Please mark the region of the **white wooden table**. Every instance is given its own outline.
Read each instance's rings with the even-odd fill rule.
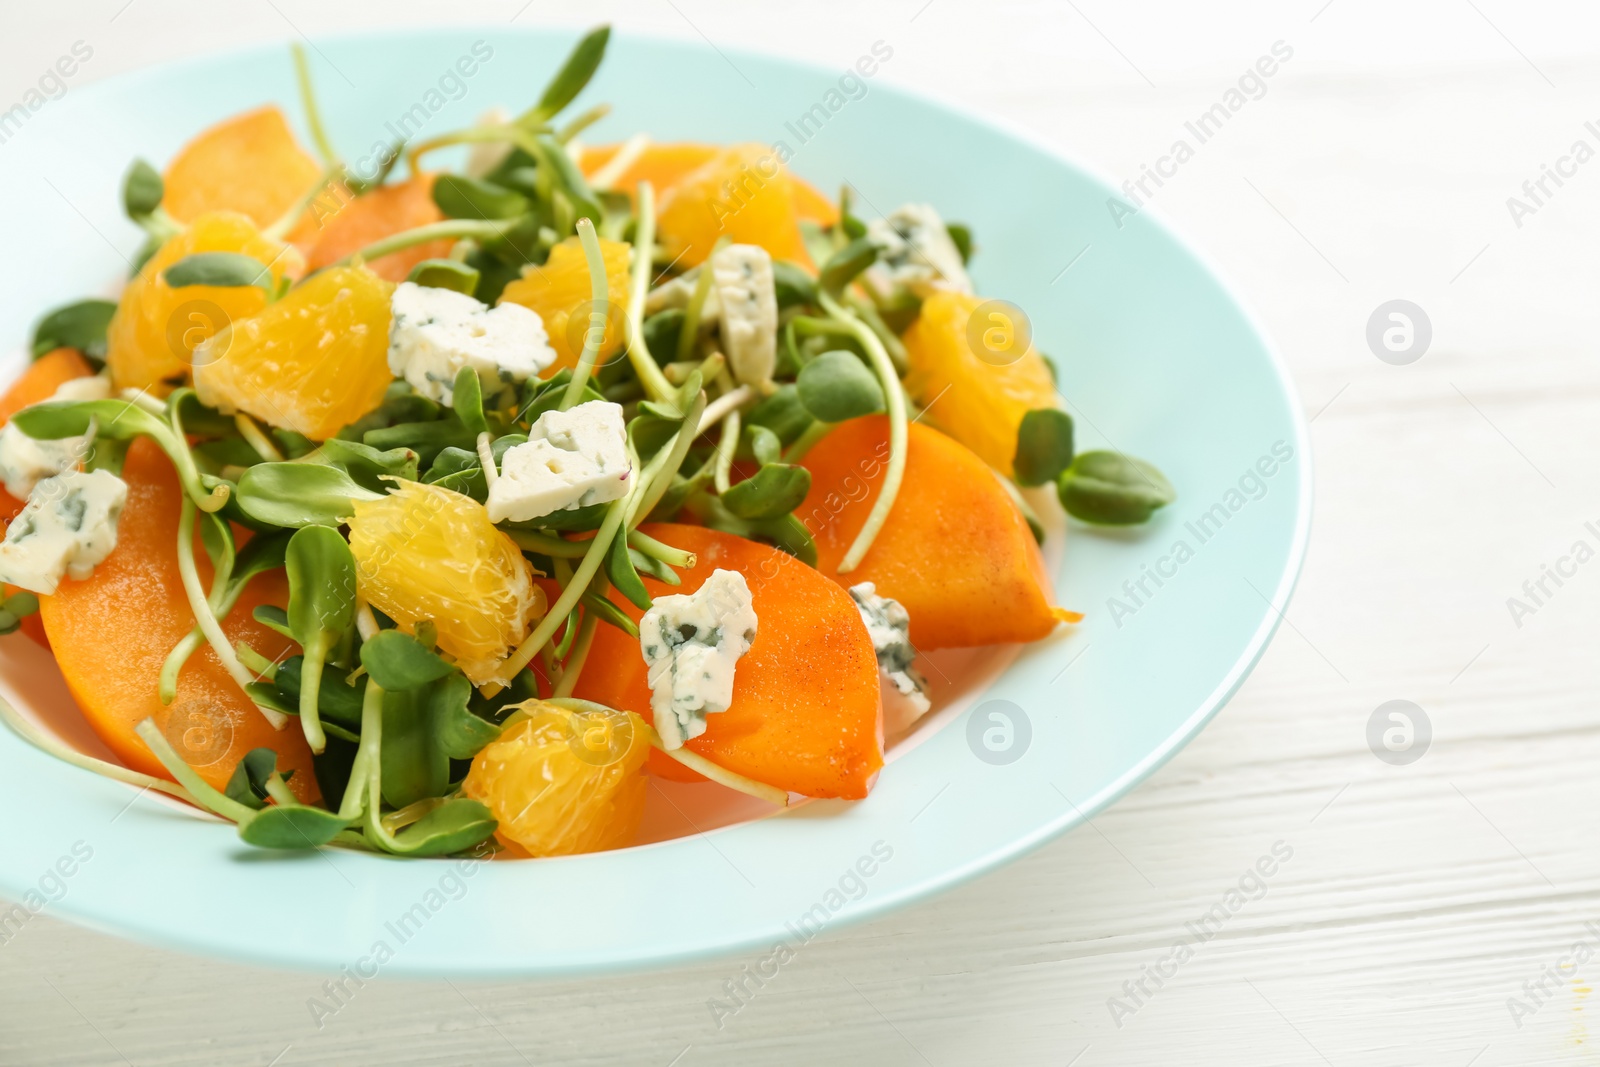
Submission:
[[[882,76],[1007,116],[1112,174],[1132,178],[1279,39],[1295,56],[1159,194],[1155,207],[1212,254],[1260,312],[1289,360],[1312,422],[1318,475],[1315,538],[1289,623],[1233,703],[1189,749],[1106,815],[1019,863],[935,900],[813,942],[720,1031],[707,1008],[742,959],[647,976],[522,985],[371,983],[320,1030],[306,1007],[326,977],[265,972],[149,949],[42,917],[0,950],[0,1064],[54,1064],[939,1064],[1515,1065],[1600,1063],[1589,1036],[1592,997],[1600,948],[1598,809],[1600,564],[1561,563],[1600,517],[1600,364],[1595,239],[1600,230],[1600,161],[1580,167],[1517,227],[1505,202],[1583,139],[1599,149],[1600,16],[1551,2],[1331,0],[1198,5],[910,0],[764,5],[688,0],[553,5],[537,0],[519,18],[582,25],[607,17],[632,28],[798,55],[841,68],[878,37],[897,48]],[[0,110],[78,39],[95,49],[74,84],[196,51],[386,22],[510,21],[524,1],[331,5],[288,0],[219,5],[190,0],[99,0],[84,4],[6,5],[0,13]],[[1426,357],[1406,367],[1380,363],[1364,341],[1369,314],[1396,297],[1425,308],[1434,332]],[[1266,888],[1173,973],[1169,947],[1277,844],[1291,853]],[[1373,709],[1392,698],[1417,702],[1432,720],[1432,746],[1409,766],[1379,761],[1365,739]],[[1518,620],[1507,605],[1548,566],[1573,573]]]

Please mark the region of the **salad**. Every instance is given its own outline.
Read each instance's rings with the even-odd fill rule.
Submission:
[[[395,143],[372,174],[357,174],[326,137],[303,54],[294,52],[313,155],[269,105],[200,132],[163,171],[135,160],[122,186],[125,212],[148,237],[119,296],[57,307],[38,322],[28,369],[0,400],[1,630],[47,646],[88,722],[118,762],[83,755],[0,704],[10,727],[72,764],[179,798],[234,823],[244,842],[276,850],[340,846],[411,857],[472,853],[538,858],[627,846],[638,832],[651,777],[713,783],[784,806],[792,797],[865,798],[880,773],[885,740],[905,733],[933,707],[921,652],[1041,640],[1082,617],[1057,605],[1040,553],[1042,486],[1086,524],[1140,524],[1175,496],[1155,467],[1117,452],[1074,452],[1073,424],[1018,309],[978,295],[967,271],[974,236],[919,202],[867,222],[846,190],[828,199],[760,144],[586,143],[608,106],[562,118],[601,64],[609,29],[585,35],[531,107],[418,143]]]

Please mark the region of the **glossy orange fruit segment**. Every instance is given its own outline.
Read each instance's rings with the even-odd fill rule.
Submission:
[[[704,262],[719,237],[726,235],[735,243],[760,245],[776,258],[809,264],[798,223],[800,216],[796,206],[793,180],[772,147],[751,142],[724,148],[661,195],[657,229],[666,254],[684,268]]]
[[[527,717],[511,725],[474,758],[463,787],[464,794],[487,805],[499,823],[497,838],[532,857],[578,854],[624,847],[638,831],[644,808],[647,781],[641,772],[651,748],[644,723],[637,715],[587,716],[535,700],[518,706]]]
[[[716,156],[722,149],[716,145],[694,142],[652,143],[626,167],[610,187],[632,194],[640,182],[649,180],[658,199],[690,174]],[[838,219],[837,206],[832,200],[803,179],[791,174],[790,180],[798,217],[826,226],[833,225]],[[591,177],[614,158],[621,144],[588,147],[584,150],[580,166],[585,175]]]
[[[243,411],[274,426],[290,429],[321,441],[378,407],[392,378],[387,362],[390,298],[395,285],[360,267],[332,268],[315,275],[257,314],[235,320],[229,329],[195,351],[194,382],[202,402],[228,413]]]
[[[307,257],[309,270],[321,269],[389,236],[441,221],[445,218],[431,198],[435,174],[422,174],[403,182],[385,185],[355,198],[340,186],[312,203],[305,219],[312,239]],[[426,259],[447,257],[455,242],[446,239],[415,246],[365,263],[367,267],[382,278],[396,283],[406,280],[414,266]]]
[[[401,482],[392,493],[376,501],[357,501],[349,524],[351,549],[356,561],[358,589],[364,598],[410,633],[425,619],[436,624],[439,648],[455,659],[475,685],[490,681],[509,650],[526,636],[530,619],[543,614],[544,594],[532,585],[532,569],[515,544],[493,525],[484,506],[467,496],[420,482]]]
[[[274,278],[299,277],[304,263],[296,248],[266,239],[245,215],[222,211],[196,217],[185,230],[165,243],[125,288],[108,329],[107,363],[116,388],[155,388],[183,380],[191,370],[196,346],[234,322],[259,313],[268,303],[264,290],[257,286],[222,287],[192,286],[172,288],[162,276],[166,269],[189,255],[205,252],[232,252],[248,255],[267,265]]]
[[[926,418],[974,451],[996,470],[1011,474],[1020,423],[1027,411],[1059,406],[1053,379],[1041,355],[1026,341],[1027,329],[1015,308],[974,295],[941,291],[928,298],[903,337],[910,369],[906,385],[916,401],[930,406]]]
[[[126,766],[159,777],[170,777],[133,730],[144,718],[152,718],[182,757],[213,787],[224,788],[239,759],[256,747],[276,750],[280,769],[295,772],[288,785],[303,802],[320,799],[310,751],[296,723],[276,731],[228,674],[209,645],[202,644],[180,672],[174,704],[163,707],[158,696],[158,680],[165,658],[195,623],[178,571],[177,542],[181,489],[168,457],[151,441],[140,437],[131,446],[121,475],[128,485],[127,503],[119,518],[117,546],[86,581],[65,580],[54,595],[41,598],[41,615],[58,665],[91,727]],[[231,642],[244,642],[272,661],[290,654],[294,643],[251,619],[254,608],[264,604],[287,605],[286,581],[281,569],[253,578],[222,625]],[[198,548],[195,559],[203,585],[210,586],[210,559]]]
[[[1024,518],[995,472],[967,447],[920,422],[909,425],[906,474],[886,522],[859,566],[844,576],[836,568],[864,524],[881,487],[889,456],[888,419],[880,415],[843,422],[801,460],[813,477],[810,493],[796,514],[816,539],[819,570],[845,586],[874,581],[877,594],[899,600],[909,613],[912,644],[923,650],[1039,640],[1061,623],[1081,617],[1054,606],[1050,582],[1037,545]]]
[[[189,222],[208,212],[229,211],[244,214],[261,227],[271,225],[312,191],[323,169],[298,143],[279,107],[265,106],[234,116],[206,130],[189,142],[167,166],[163,207],[179,222]]]
[[[564,368],[574,368],[581,353],[591,313],[593,292],[587,262],[578,238],[572,236],[553,246],[545,265],[524,267],[523,276],[506,285],[500,303],[514,303],[530,308],[540,316],[557,359],[544,376],[549,377]],[[625,338],[624,322],[628,300],[631,245],[601,237],[599,241],[609,289],[606,323],[597,363],[604,364],[620,350]]]

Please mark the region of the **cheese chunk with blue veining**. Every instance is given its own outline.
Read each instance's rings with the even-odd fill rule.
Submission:
[[[654,725],[666,748],[675,749],[705,732],[707,715],[726,711],[731,703],[736,663],[750,648],[756,634],[757,619],[750,590],[741,572],[718,568],[695,593],[657,597],[639,623],[641,653],[646,663]]]
[[[731,373],[738,383],[764,389],[771,384],[776,362],[778,310],[771,255],[764,249],[754,245],[731,244],[716,252],[710,259],[721,321],[721,342]]]
[[[117,545],[117,521],[126,502],[127,487],[123,480],[103,469],[88,473],[70,470],[39,482],[22,512],[10,524],[0,548],[0,581],[43,595],[53,594],[64,576],[80,580],[90,577],[94,566],[105,559]]]
[[[896,600],[876,594],[874,582],[863,582],[849,588],[848,592],[855,602],[872,641],[880,669],[887,686],[885,693],[885,733],[892,734],[908,727],[931,708],[926,679],[913,667],[916,651],[909,638],[909,616],[904,606]]]
[[[937,211],[928,204],[905,204],[884,218],[870,222],[867,227],[867,238],[880,249],[880,260],[867,271],[867,279],[882,291],[903,287],[924,298],[940,288],[970,294],[973,290],[959,250]]]
[[[15,423],[7,423],[0,431],[0,479],[9,495],[25,502],[39,481],[76,467],[90,454],[94,436],[93,430],[82,436],[49,440],[30,439]],[[58,387],[51,399],[76,401],[106,399],[110,394],[109,379],[99,376],[87,376],[67,381]]]
[[[464,366],[476,371],[486,396],[497,393],[502,386],[523,381],[550,366],[556,358],[539,315],[524,306],[508,303],[492,308],[461,292],[403,281],[392,295],[388,359],[389,371],[410,383],[417,393],[444,404],[452,404],[455,377]]]
[[[529,441],[511,447],[502,458],[500,473],[488,490],[487,507],[492,522],[527,521],[558,511],[618,500],[628,492],[631,473],[622,408],[616,403],[596,400],[580,404],[566,411],[550,410],[540,415],[528,432]]]

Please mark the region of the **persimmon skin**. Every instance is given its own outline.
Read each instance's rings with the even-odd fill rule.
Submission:
[[[800,461],[813,477],[809,495],[796,513],[816,540],[820,570],[845,586],[872,581],[878,594],[899,600],[909,613],[911,642],[922,650],[1040,640],[1073,614],[1054,607],[1049,577],[1025,519],[993,471],[970,449],[922,423],[909,424],[905,476],[887,521],[858,567],[846,575],[837,574],[838,565],[862,528],[880,490],[889,459],[889,430],[886,416],[868,416],[841,423]]]
[[[310,751],[296,722],[276,731],[230,677],[208,644],[202,644],[180,672],[174,704],[164,708],[158,694],[159,673],[167,655],[195,624],[179,575],[176,549],[181,490],[169,459],[150,441],[140,437],[129,449],[122,475],[128,486],[128,499],[118,523],[118,545],[86,581],[65,580],[54,595],[41,597],[41,613],[58,665],[92,729],[127,767],[155,776],[171,777],[134,731],[139,722],[150,717],[206,782],[224,788],[239,759],[257,746],[277,750],[279,770],[296,772],[288,785],[304,803],[320,799]],[[287,605],[287,583],[281,570],[253,578],[222,626],[231,641],[243,641],[271,660],[280,660],[294,648],[292,642],[251,619],[258,604]],[[195,556],[202,583],[209,587],[212,570],[197,536]]]
[[[170,162],[165,173],[163,206],[177,221],[186,223],[203,214],[230,210],[247,216],[259,227],[269,226],[310,192],[323,169],[296,141],[281,110],[275,106],[263,106],[231,117],[203,131],[184,146]]]
[[[727,711],[708,715],[706,732],[685,746],[732,772],[805,796],[859,799],[866,796],[883,763],[882,715],[877,662],[870,638],[849,595],[798,560],[772,548],[703,527],[648,523],[642,530],[662,542],[697,554],[696,567],[679,570],[683,584],[673,588],[646,576],[643,580],[652,597],[694,592],[717,568],[740,571],[749,585],[758,620],[756,638],[736,669],[732,704]],[[652,718],[646,668],[637,639],[602,623],[573,695]],[[660,752],[651,752],[650,772],[681,780],[699,780]],[[612,600],[636,622],[644,613],[613,591]]]
[[[308,269],[319,270],[382,239],[404,231],[444,220],[432,198],[435,174],[421,174],[403,182],[386,185],[349,200],[349,194],[335,188],[309,206],[304,227],[309,236],[307,257]],[[369,261],[366,266],[381,277],[395,283],[405,281],[414,267],[426,259],[448,257],[454,241],[447,239],[426,243]]]

